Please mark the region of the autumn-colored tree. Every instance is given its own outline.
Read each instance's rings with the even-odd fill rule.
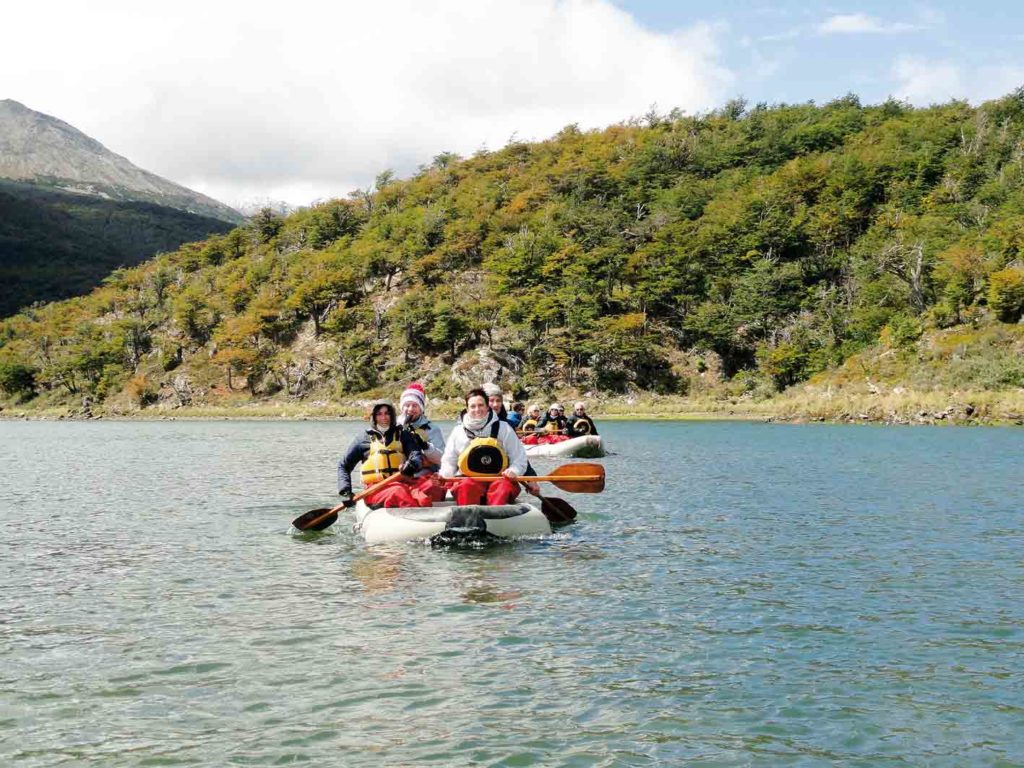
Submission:
[[[719,355],[723,376],[788,387],[870,345],[886,344],[901,355],[936,327],[1018,322],[1022,312],[1020,263],[1024,257],[1024,97],[1017,93],[976,107],[961,101],[919,109],[893,99],[871,107],[850,94],[824,104],[751,104],[739,99],[701,116],[658,111],[597,131],[570,124],[546,141],[520,141],[466,158],[440,152],[407,179],[382,170],[372,187],[283,216],[266,209],[231,232],[184,245],[140,267],[115,271],[97,291],[82,299],[31,308],[0,324],[5,390],[51,398],[98,397],[156,379],[164,369],[208,383],[226,373],[232,386],[243,376],[247,392],[265,394],[278,386],[299,397],[313,386],[347,394],[392,385],[426,365],[443,381],[447,367],[484,344],[532,389],[566,385],[620,392],[638,389],[678,393],[687,385],[672,366],[709,351]]]
[[[990,306],[1001,321],[1009,323],[1019,322],[1024,314],[1024,267],[1015,264],[993,273],[989,277],[988,300]]]

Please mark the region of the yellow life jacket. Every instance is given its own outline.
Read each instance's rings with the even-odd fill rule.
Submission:
[[[497,476],[508,467],[508,457],[501,443],[497,438],[501,424],[496,418],[492,425],[489,437],[474,437],[460,454],[458,460],[458,468],[462,474],[469,477],[480,476]]]
[[[586,419],[581,418],[574,421],[571,425],[571,432],[581,435],[589,434],[591,430],[590,422]]]
[[[523,422],[521,426],[521,431],[528,432],[535,431],[538,423],[537,419],[530,418]]]
[[[548,421],[545,426],[545,431],[550,434],[559,433],[560,429],[557,419],[553,421]]]
[[[388,430],[393,436],[390,442],[385,442],[387,434],[379,437],[371,436],[370,445],[367,456],[362,463],[361,474],[364,485],[369,486],[380,482],[397,472],[405,459],[400,438],[400,430]]]

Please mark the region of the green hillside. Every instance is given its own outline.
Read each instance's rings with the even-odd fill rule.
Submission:
[[[267,212],[244,226],[115,274],[91,295],[11,317],[0,329],[0,384],[14,398],[46,404],[89,398],[123,410],[148,405],[213,404],[270,398],[325,403],[375,390],[393,391],[413,377],[424,379],[432,396],[450,396],[486,376],[532,398],[559,391],[764,399],[873,353],[918,357],[933,334],[959,332],[968,358],[975,337],[1007,329],[1009,342],[987,346],[985,370],[959,366],[960,389],[1014,390],[1024,386],[1015,334],[1024,308],[1024,96],[1023,90],[976,108],[960,101],[919,110],[894,101],[865,108],[851,95],[830,103],[749,107],[738,101],[706,116],[656,115],[591,133],[569,126],[544,143],[519,143],[464,159],[444,152],[409,180],[381,173],[375,188],[280,219]],[[935,376],[913,386],[943,388],[950,382]]]
[[[173,250],[184,243],[227,231],[233,226],[222,221],[150,203],[122,202],[59,191],[31,184],[0,180],[0,282],[4,286],[0,296],[0,317],[11,315],[20,308],[38,301],[51,301],[87,293],[95,288],[117,267],[136,265],[160,252]]]

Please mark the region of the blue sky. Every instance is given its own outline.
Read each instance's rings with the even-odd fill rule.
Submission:
[[[849,4],[790,2],[742,2],[731,0],[716,3],[660,2],[653,0],[613,0],[645,27],[664,33],[702,23],[713,26],[723,63],[735,76],[732,89],[752,102],[823,102],[852,91],[866,103],[877,103],[894,94],[920,105],[961,97],[976,102],[998,96],[1024,84],[1024,12],[1019,2],[943,3],[854,2]]]
[[[927,3],[671,2],[644,0],[378,0],[371,3],[310,0],[247,0],[244,13],[234,4],[192,0],[158,4],[124,0],[48,0],[44,3],[12,3],[4,10],[5,38],[0,50],[0,95],[68,122],[142,167],[231,204],[273,199],[300,205],[370,187],[385,168],[403,178],[445,150],[467,155],[504,146],[511,138],[540,141],[570,124],[593,130],[645,114],[655,104],[663,114],[676,107],[690,114],[711,110],[740,95],[752,103],[825,102],[852,92],[869,104],[894,96],[920,106],[962,97],[975,104],[1024,86],[1024,15],[1015,3]]]

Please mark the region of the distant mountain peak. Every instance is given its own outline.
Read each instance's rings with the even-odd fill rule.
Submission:
[[[0,100],[0,178],[120,201],[149,202],[234,223],[240,223],[244,217],[237,211],[213,199],[137,167],[125,158],[110,151],[99,142],[58,118],[36,111],[12,99]]]
[[[233,201],[232,207],[240,212],[247,217],[251,217],[264,210],[268,209],[275,214],[282,216],[286,216],[298,210],[301,206],[296,206],[284,201],[262,197],[260,198],[251,198],[243,200]]]

